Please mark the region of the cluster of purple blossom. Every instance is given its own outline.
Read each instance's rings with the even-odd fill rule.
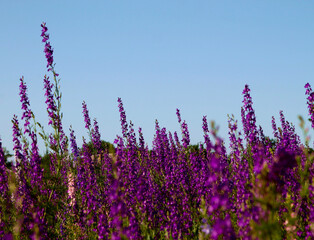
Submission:
[[[7,239],[314,239],[314,151],[307,145],[303,145],[292,124],[285,119],[284,114],[280,112],[281,127],[277,127],[275,119],[271,119],[275,138],[265,136],[261,127],[257,127],[254,109],[249,87],[245,86],[243,93],[244,98],[241,112],[243,128],[243,134],[238,129],[238,124],[232,115],[229,119],[230,154],[228,154],[223,141],[217,134],[218,129],[212,121],[210,129],[205,115],[203,119],[204,142],[197,145],[191,145],[187,123],[181,119],[180,110],[176,112],[181,129],[181,140],[177,132],[170,133],[155,120],[155,135],[151,150],[145,143],[141,128],[138,131],[138,139],[132,122],[128,123],[122,101],[118,98],[122,135],[115,139],[115,153],[110,153],[102,145],[98,123],[95,119],[92,126],[86,103],[83,101],[83,114],[86,128],[90,137],[90,144],[84,139],[82,147],[78,147],[74,131],[70,129],[70,147],[62,126],[61,99],[58,76],[54,68],[53,55],[46,24],[41,25],[48,71],[53,73],[54,85],[45,74],[44,85],[49,124],[54,130],[48,135],[36,120],[30,108],[26,85],[22,76],[20,87],[20,94],[23,113],[24,129],[20,128],[18,117],[12,118],[14,150],[16,163],[10,170],[6,168],[0,140],[0,239]],[[314,128],[314,94],[309,83],[305,85],[311,123]],[[38,154],[37,134],[41,136],[50,149],[46,160]],[[36,125],[42,130],[37,133]],[[35,124],[29,123],[32,118]],[[301,126],[305,126],[302,119]]]

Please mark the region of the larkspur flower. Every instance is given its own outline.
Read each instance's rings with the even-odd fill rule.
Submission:
[[[100,155],[101,149],[101,136],[99,130],[98,122],[97,122],[95,118],[94,121],[94,125],[92,133],[92,141],[98,152]]]
[[[21,133],[19,127],[19,123],[16,115],[15,114],[12,121],[13,125],[13,140],[14,144],[13,148],[15,157],[15,162],[17,162],[17,163],[24,158],[23,154],[22,153],[22,146],[20,141],[21,135]]]
[[[279,140],[279,136],[276,124],[274,116],[272,116],[272,125],[273,133],[276,139]]]
[[[237,121],[230,117],[228,122],[231,153],[227,153],[223,139],[219,138],[215,124],[209,129],[206,116],[203,117],[204,140],[199,144],[191,146],[187,123],[181,119],[180,110],[176,111],[182,134],[181,142],[177,133],[172,134],[156,120],[154,137],[151,149],[145,144],[142,129],[139,129],[137,138],[132,121],[127,122],[122,100],[118,99],[122,136],[117,136],[114,142],[114,153],[108,154],[108,149],[103,151],[98,123],[95,119],[92,127],[85,101],[83,105],[84,123],[90,134],[93,149],[83,140],[83,146],[78,148],[73,129],[69,129],[72,154],[67,151],[67,137],[62,127],[61,96],[54,68],[53,51],[49,42],[48,28],[43,22],[41,35],[45,48],[48,71],[52,71],[55,82],[51,84],[48,77],[44,76],[44,86],[49,122],[55,132],[44,136],[44,140],[49,141],[51,150],[45,157],[40,157],[36,132],[29,122],[33,115],[30,108],[26,85],[22,76],[20,86],[20,94],[23,113],[22,117],[24,128],[20,128],[17,116],[13,116],[13,147],[16,163],[9,172],[5,166],[5,157],[0,144],[0,238],[47,239],[59,238],[64,239],[142,239],[146,238],[161,239],[195,239],[199,237],[214,239],[313,239],[314,231],[314,204],[313,187],[314,171],[312,149],[302,144],[293,124],[287,121],[282,111],[279,114],[281,127],[277,127],[273,116],[272,125],[275,141],[264,134],[262,127],[257,128],[253,103],[248,85],[244,87],[241,114],[243,126],[243,136],[238,130]],[[314,107],[314,94],[308,82],[305,86],[310,118],[313,125]],[[72,158],[76,165],[68,165]]]
[[[0,197],[5,200],[9,200],[7,198],[9,197],[8,192],[9,188],[8,187],[8,182],[7,169],[5,163],[5,158],[4,153],[2,147],[2,142],[0,138]],[[1,235],[1,231],[4,226],[2,226],[2,220],[0,223],[0,237]],[[0,212],[0,217],[3,217],[1,215],[1,213]],[[0,209],[2,210],[1,207]],[[0,218],[1,220],[2,218]]]
[[[74,164],[78,164],[77,163],[79,155],[79,152],[76,141],[76,138],[74,134],[74,131],[71,127],[70,129],[70,139],[72,151],[73,152]]]
[[[49,40],[49,34],[47,34],[47,29],[46,24],[44,21],[41,25],[42,29],[41,37],[43,38],[42,41],[43,42],[45,43],[45,47],[44,50],[47,61],[47,68],[49,67],[48,71],[52,70],[53,64],[53,50],[51,46]]]
[[[244,132],[249,143],[256,143],[257,139],[257,131],[255,113],[252,107],[253,101],[252,103],[252,99],[250,95],[250,89],[248,85],[245,85],[245,87],[242,93],[244,96],[243,102],[244,106],[241,110],[242,120],[244,128]]]
[[[28,100],[27,91],[27,87],[24,81],[24,77],[20,78],[20,101],[22,104],[22,108],[23,112],[22,117],[22,121],[24,118],[25,123],[24,124],[24,134],[26,133],[30,134],[30,119],[32,118],[32,114],[33,114],[29,107],[30,107],[29,98]]]
[[[45,103],[47,104],[47,111],[49,116],[49,120],[48,125],[55,124],[56,124],[58,120],[56,114],[57,109],[56,105],[52,91],[53,87],[53,84],[49,82],[49,77],[45,75],[44,80],[44,86],[46,99]]]
[[[120,119],[122,130],[123,137],[127,138],[128,132],[128,125],[126,120],[126,116],[125,112],[121,98],[118,98],[119,108],[120,115]]]
[[[312,128],[314,128],[314,92],[313,92],[310,84],[308,83],[304,86],[306,90],[307,100],[307,102],[309,114],[312,124]]]
[[[88,109],[87,110],[87,106],[84,100],[82,104],[84,118],[85,124],[85,128],[88,130],[90,130],[91,124],[91,122]]]

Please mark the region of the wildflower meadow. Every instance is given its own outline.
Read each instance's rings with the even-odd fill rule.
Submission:
[[[47,74],[43,77],[44,93],[49,119],[48,125],[50,130],[46,131],[32,112],[25,79],[21,76],[19,92],[21,105],[23,113],[21,117],[14,115],[12,124],[15,163],[8,168],[5,159],[5,155],[0,143],[0,239],[184,239],[314,239],[314,155],[306,126],[309,122],[314,129],[314,93],[309,83],[305,83],[305,99],[309,112],[309,120],[300,117],[300,127],[304,130],[305,144],[295,132],[295,126],[285,119],[284,113],[280,111],[280,119],[272,118],[273,136],[269,137],[264,135],[262,127],[257,125],[249,85],[244,85],[241,127],[232,115],[228,120],[230,145],[225,147],[225,142],[218,136],[218,128],[214,122],[208,123],[206,115],[203,119],[203,141],[195,146],[190,143],[188,125],[181,117],[179,108],[176,112],[181,131],[171,133],[156,120],[154,140],[150,149],[145,141],[141,128],[135,130],[133,124],[127,118],[121,97],[117,99],[122,132],[115,140],[113,146],[101,140],[98,121],[91,119],[86,102],[81,103],[84,123],[90,139],[83,139],[83,145],[78,147],[74,129],[70,128],[70,136],[65,134],[62,118],[60,79],[55,67],[55,63],[46,23],[41,23],[41,34],[47,65]],[[43,140],[49,150],[45,156],[41,156],[38,146],[39,137]]]

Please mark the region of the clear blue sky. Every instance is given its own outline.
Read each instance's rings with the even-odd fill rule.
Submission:
[[[23,75],[28,86],[28,92],[32,109],[39,121],[46,124],[48,120],[43,89],[43,78],[46,73],[46,64],[40,35],[41,31],[40,23],[46,21],[56,64],[56,71],[60,74],[63,97],[64,127],[69,134],[68,128],[72,124],[80,144],[82,136],[87,136],[84,126],[81,104],[84,99],[89,107],[91,118],[97,118],[103,139],[112,142],[117,134],[121,135],[117,98],[121,97],[124,103],[128,120],[132,120],[136,128],[142,127],[145,139],[150,146],[154,133],[154,123],[157,118],[161,125],[172,132],[180,130],[176,115],[176,107],[181,110],[182,118],[188,122],[192,143],[203,141],[202,132],[202,116],[207,115],[209,120],[215,120],[220,127],[219,135],[227,140],[227,114],[234,114],[240,122],[240,109],[242,105],[242,91],[246,82],[250,87],[258,125],[262,125],[266,134],[272,136],[271,117],[274,115],[279,125],[279,111],[283,110],[287,119],[296,125],[296,130],[300,133],[297,116],[300,114],[307,118],[307,110],[304,85],[309,81],[314,88],[314,1],[250,1],[234,0],[204,1],[171,1],[167,0],[149,1],[19,1],[2,1],[0,9],[0,85],[0,135],[4,145],[12,152],[12,127],[11,120],[14,113],[21,117],[21,106],[19,102],[19,78]]]

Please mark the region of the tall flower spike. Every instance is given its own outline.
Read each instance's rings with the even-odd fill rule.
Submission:
[[[50,44],[49,39],[49,34],[47,34],[47,29],[46,24],[44,21],[41,25],[42,29],[42,31],[41,35],[43,39],[42,38],[42,42],[46,43],[45,44],[45,46],[44,50],[47,61],[47,68],[49,67],[48,71],[52,70],[53,64],[53,50]]]
[[[307,97],[307,102],[310,118],[311,118],[312,128],[314,128],[314,92],[313,92],[310,84],[308,82],[305,86],[306,92],[305,94],[309,97]]]
[[[256,142],[257,138],[257,136],[258,130],[257,132],[255,113],[252,106],[252,99],[250,95],[250,89],[248,85],[245,85],[245,87],[242,93],[244,95],[244,99],[243,100],[244,106],[241,110],[242,119],[244,128],[244,131],[249,142],[252,143]]]
[[[190,138],[187,124],[185,121],[182,124],[182,131],[183,137],[182,141],[183,139],[183,144],[184,148],[187,148],[189,146],[190,142]]]
[[[274,116],[272,116],[272,127],[274,136],[277,140],[278,142],[279,136],[275,120]]]
[[[142,130],[140,127],[138,131],[139,133],[139,141],[140,149],[143,151],[145,148],[145,144],[144,137],[142,131]]]
[[[119,108],[120,115],[120,119],[122,130],[123,137],[127,138],[128,134],[128,125],[126,120],[126,116],[125,112],[121,98],[118,98]]]
[[[22,146],[20,141],[21,133],[19,128],[19,124],[18,119],[16,115],[15,114],[12,121],[13,125],[13,128],[12,126],[13,132],[13,140],[14,144],[13,148],[15,156],[15,162],[17,162],[17,163],[24,157],[21,152],[22,150]]]
[[[46,26],[46,23],[43,22],[41,25],[42,29],[41,37],[43,37],[42,43],[43,42],[47,42],[45,41],[49,40],[49,35],[45,33],[49,30],[48,29]]]
[[[178,109],[176,109],[176,114],[178,118],[178,122],[181,123],[181,117],[180,110]]]
[[[87,106],[84,100],[82,104],[83,110],[83,112],[85,124],[85,128],[89,130],[90,132],[91,121],[89,116],[89,112],[87,108]]]
[[[76,141],[76,138],[74,134],[74,131],[71,127],[70,129],[70,139],[72,151],[74,160],[74,164],[77,164],[77,161],[79,156],[79,152]]]
[[[55,124],[57,120],[56,117],[57,117],[56,114],[57,108],[55,103],[54,98],[52,91],[53,85],[54,84],[50,83],[49,79],[50,78],[45,75],[44,78],[44,86],[46,99],[45,103],[47,104],[47,111],[50,119],[48,125]]]
[[[30,126],[29,128],[30,123],[29,121],[32,117],[32,112],[29,107],[30,105],[29,100],[27,94],[27,87],[24,81],[24,78],[23,75],[21,79],[20,77],[20,101],[22,104],[22,108],[23,112],[22,116],[22,120],[25,119],[24,128],[24,135],[27,131],[30,135]]]
[[[1,138],[0,140],[0,174],[0,196],[5,196],[7,194],[8,188],[8,181],[6,168],[5,164],[4,151],[3,153]],[[1,213],[0,215],[1,217]]]
[[[99,154],[101,151],[101,136],[99,130],[98,122],[97,122],[95,118],[94,121],[94,127],[92,133],[92,139],[93,143],[96,148]]]
[[[238,147],[236,135],[237,129],[237,122],[238,121],[234,120],[234,116],[230,117],[228,114],[228,123],[229,133],[228,131],[230,142],[230,148],[232,152],[236,152],[238,151]]]
[[[1,138],[0,141],[0,200],[1,198],[0,207],[0,238],[3,239],[7,239],[5,233],[8,228],[8,227],[10,225],[10,221],[5,215],[9,214],[8,213],[8,209],[10,212],[10,207],[11,203],[9,190],[7,170],[5,163],[5,159],[4,152],[3,153]]]
[[[187,124],[184,120],[182,124],[182,121],[180,111],[179,109],[176,109],[176,114],[178,118],[178,121],[181,127],[181,130],[183,138],[182,137],[183,147],[186,148],[187,148],[190,143],[190,140],[189,133]]]
[[[212,145],[211,144],[210,139],[208,134],[209,132],[208,124],[207,120],[207,116],[203,116],[203,122],[202,126],[204,134],[204,137],[205,143],[207,147],[207,149],[210,149]]]

